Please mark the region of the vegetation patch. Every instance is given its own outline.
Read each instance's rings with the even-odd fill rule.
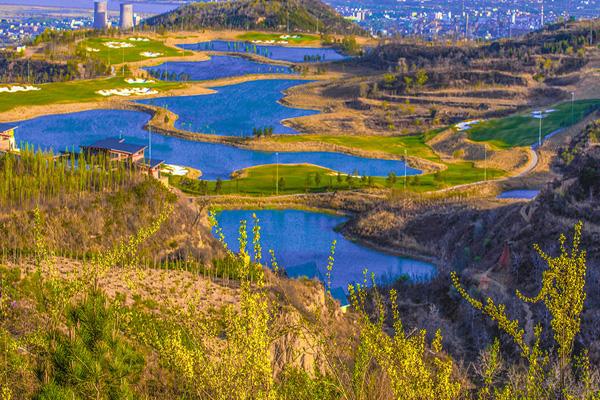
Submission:
[[[538,118],[534,118],[530,112],[504,118],[485,121],[473,126],[469,131],[469,138],[476,141],[486,141],[500,148],[509,148],[517,146],[528,146],[538,142],[539,136],[539,126],[540,122]],[[542,121],[542,137],[558,130],[575,124],[596,110],[600,109],[600,100],[581,100],[573,102],[565,102],[549,108],[555,111],[546,114]]]
[[[97,93],[98,91],[133,87],[134,85],[128,84],[123,78],[117,77],[112,78],[89,80],[83,80],[64,82],[59,82],[44,84],[38,86],[42,90],[27,92],[13,93],[9,94],[5,93],[0,95],[0,112],[8,111],[17,107],[21,107],[67,103],[76,103],[97,100],[104,97]],[[154,82],[136,86],[141,86],[158,90],[167,90],[180,87],[182,83],[172,82]]]
[[[133,36],[128,38],[90,38],[81,42],[80,49],[110,65],[132,62],[138,62],[150,59],[165,57],[172,57],[189,55],[193,52],[180,50],[166,46],[163,42],[142,37]]]
[[[284,41],[297,44],[304,43],[308,43],[312,42],[319,41],[319,37],[314,35],[304,34],[299,33],[285,34],[271,33],[253,32],[249,32],[237,36],[237,39],[245,41],[273,41],[277,42],[280,41]]]
[[[358,136],[354,135],[350,136],[326,135],[281,135],[270,139],[282,143],[320,142],[347,147],[356,148],[368,151],[383,152],[395,155],[403,156],[406,152],[408,156],[418,157],[432,161],[439,161],[439,158],[425,142],[429,137],[430,133],[426,133],[421,135],[399,136]]]
[[[471,162],[450,163],[446,170],[431,174],[410,176],[406,178],[406,185],[404,177],[391,173],[386,177],[374,177],[343,174],[324,168],[312,165],[263,165],[243,170],[228,180],[207,181],[195,180],[183,177],[170,176],[170,184],[187,193],[200,195],[221,194],[269,195],[284,194],[317,193],[344,190],[375,188],[385,188],[406,189],[415,192],[423,192],[437,190],[453,186],[481,181],[485,179],[494,179],[504,176],[506,172],[495,169],[484,169],[475,167]]]

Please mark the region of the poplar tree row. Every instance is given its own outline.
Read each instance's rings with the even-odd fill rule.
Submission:
[[[60,199],[85,192],[96,191],[113,191],[128,185],[134,180],[136,175],[133,169],[125,163],[112,161],[104,155],[86,155],[72,152],[57,155],[50,152],[34,151],[31,147],[26,147],[18,154],[6,154],[0,157],[0,207],[25,207],[37,204],[48,199]]]

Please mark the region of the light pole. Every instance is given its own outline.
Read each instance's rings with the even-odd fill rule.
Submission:
[[[571,125],[574,125],[574,106],[575,92],[571,92]]]
[[[278,169],[279,165],[278,158],[278,152],[276,152],[276,195],[278,195],[279,187],[279,176]]]
[[[484,142],[484,182],[488,181],[487,180],[487,148]]]
[[[542,128],[543,110],[540,114],[539,119],[539,130],[538,147],[542,148],[541,147],[542,143]]]
[[[405,148],[404,153],[404,189],[406,192],[407,180],[407,151]]]

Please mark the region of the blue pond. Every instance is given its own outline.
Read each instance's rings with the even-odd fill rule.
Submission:
[[[293,129],[282,124],[282,120],[315,114],[319,111],[297,109],[284,106],[278,102],[284,97],[283,92],[292,87],[306,82],[306,81],[274,79],[276,80],[258,80],[217,88],[217,93],[209,95],[169,97],[140,100],[140,103],[149,104],[164,107],[180,116],[174,125],[178,128],[194,132],[231,136],[251,136],[254,128],[262,128],[273,127],[276,134],[293,134],[297,132]]]
[[[514,190],[506,191],[497,196],[498,199],[525,199],[529,200],[533,199],[538,195],[540,191],[538,190],[518,189],[520,190]]]
[[[255,54],[272,59],[293,62],[326,62],[343,60],[348,58],[348,57],[331,48],[301,47],[297,47],[274,45],[259,45],[248,42],[232,41],[216,41],[203,42],[192,44],[182,44],[177,46],[186,50],[203,51],[232,52]]]
[[[128,143],[147,144],[149,133],[142,128],[149,120],[149,115],[141,112],[120,110],[93,110],[76,113],[46,116],[19,122],[15,137],[18,143],[26,142],[44,150],[52,149],[57,152],[92,143],[98,140],[110,137],[122,136]],[[226,179],[234,171],[252,166],[276,163],[277,157],[275,153],[253,151],[220,144],[197,142],[156,134],[152,134],[152,158],[162,159],[169,163],[197,168],[203,172],[203,179],[213,180],[219,178]],[[345,173],[350,173],[357,169],[362,174],[374,176],[384,176],[393,170],[398,174],[403,173],[404,165],[402,161],[361,158],[338,153],[316,152],[296,152],[292,153],[279,153],[278,161],[283,164],[311,163]],[[421,172],[408,167],[408,173],[414,175]]]
[[[147,71],[154,77],[162,80],[179,81],[200,81],[239,76],[254,74],[294,74],[295,72],[289,67],[257,62],[240,57],[224,56],[213,56],[210,60],[195,62],[167,62],[156,66],[143,68]]]
[[[261,245],[264,252],[263,258],[269,261],[268,250],[274,250],[278,263],[292,277],[306,276],[310,278],[316,277],[325,282],[326,278],[328,258],[332,241],[336,239],[335,261],[331,275],[331,289],[343,288],[345,292],[349,283],[362,282],[364,269],[374,273],[379,283],[390,283],[404,275],[416,280],[426,280],[432,277],[436,271],[435,267],[431,264],[411,259],[389,255],[357,244],[345,238],[342,234],[335,231],[336,227],[345,222],[347,218],[319,213],[294,210],[261,210],[257,211],[239,210],[228,210],[218,213],[217,218],[228,245],[233,251],[239,251],[238,234],[240,220],[246,220],[248,225],[248,238],[252,238],[253,212],[258,217],[261,230]]]

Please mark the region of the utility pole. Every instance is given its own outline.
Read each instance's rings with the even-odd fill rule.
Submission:
[[[407,183],[407,149],[405,149],[404,152],[404,191],[406,191]]]
[[[571,92],[571,125],[574,125],[574,106],[575,92]]]
[[[541,148],[542,144],[542,121],[544,113],[543,109],[540,114],[539,123],[539,133],[538,144],[538,148]]]
[[[148,155],[149,160],[149,164],[150,166],[150,161],[152,158],[152,139],[151,141],[152,129],[150,125],[149,126],[149,157]]]
[[[484,182],[488,181],[487,180],[487,148],[485,144],[484,145]]]

